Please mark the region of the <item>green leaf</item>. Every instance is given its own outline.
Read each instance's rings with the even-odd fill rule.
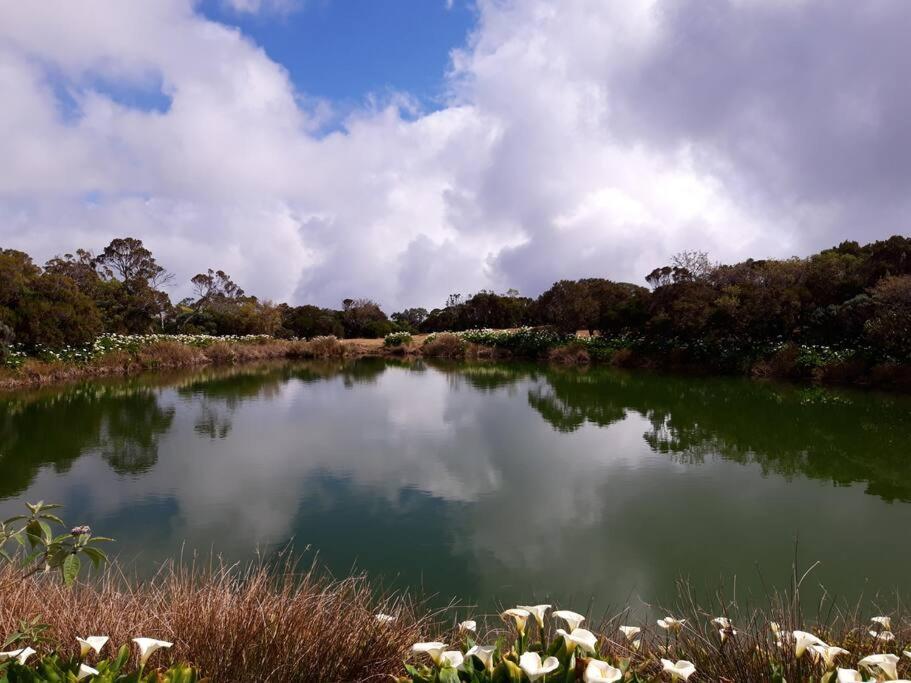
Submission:
[[[66,586],[71,586],[77,577],[81,566],[81,561],[78,556],[74,554],[70,554],[64,561],[62,565],[62,574],[64,582]]]
[[[81,552],[90,558],[95,568],[96,568],[102,563],[107,562],[107,555],[102,551],[93,547],[87,546],[82,549]]]
[[[53,522],[61,526],[65,526],[64,521],[57,516],[52,514],[41,514],[40,517],[45,520]]]
[[[439,679],[440,683],[459,683],[459,679],[458,672],[455,668],[450,667],[446,667],[441,669],[439,673]]]

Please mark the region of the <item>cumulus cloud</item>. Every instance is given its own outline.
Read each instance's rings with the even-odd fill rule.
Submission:
[[[639,3],[478,0],[478,23],[444,75],[450,96],[438,111],[418,112],[406,94],[367,103],[339,120],[331,105],[296,91],[287,71],[240,31],[205,18],[191,0],[132,3],[96,0],[76,5],[59,0],[42,4],[8,3],[0,10],[0,150],[0,245],[28,250],[40,260],[79,247],[100,247],[116,235],[140,236],[183,283],[205,267],[226,268],[246,290],[268,298],[335,305],[346,296],[372,296],[388,308],[440,304],[449,292],[515,287],[535,295],[557,278],[594,275],[636,281],[679,249],[702,248],[723,259],[808,253],[847,238],[868,240],[905,230],[911,174],[911,137],[905,125],[911,104],[902,80],[911,59],[904,37],[911,28],[911,6],[901,0],[864,3],[659,0]],[[237,11],[273,10],[286,3],[263,0],[229,0]]]

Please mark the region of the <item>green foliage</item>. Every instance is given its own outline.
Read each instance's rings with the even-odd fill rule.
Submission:
[[[175,665],[164,671],[153,670],[147,672],[141,669],[136,669],[130,658],[130,647],[123,645],[115,658],[99,660],[91,666],[98,674],[85,673],[80,679],[80,667],[83,663],[79,658],[69,659],[62,658],[56,654],[50,654],[39,658],[35,657],[21,664],[14,660],[0,664],[0,683],[74,683],[79,680],[84,680],[88,683],[201,683],[205,681],[195,669],[186,665]]]
[[[93,535],[91,529],[85,525],[76,526],[64,533],[54,534],[53,526],[66,528],[66,524],[52,511],[62,507],[56,504],[46,504],[42,501],[34,504],[26,503],[28,514],[17,515],[0,522],[0,561],[9,562],[19,561],[23,569],[22,579],[37,573],[57,572],[65,585],[71,586],[78,576],[83,565],[82,558],[87,559],[96,568],[107,561],[106,555],[97,545],[113,539]],[[21,552],[25,556],[17,557]]]
[[[412,335],[408,332],[403,331],[399,332],[394,332],[386,335],[384,339],[384,346],[391,347],[408,346],[412,341]]]

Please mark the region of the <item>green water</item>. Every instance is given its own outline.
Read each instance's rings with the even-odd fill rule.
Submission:
[[[739,598],[787,583],[797,544],[800,566],[821,562],[807,582],[848,598],[909,588],[911,504],[911,400],[905,397],[767,384],[727,378],[688,378],[622,373],[611,369],[563,370],[527,365],[406,365],[364,360],[348,364],[306,364],[196,372],[0,396],[0,516],[18,511],[24,499],[63,502],[66,516],[114,537],[120,558],[141,567],[192,549],[242,560],[289,544],[309,560],[317,550],[321,562],[340,575],[356,567],[397,586],[413,587],[443,603],[454,597],[483,606],[548,597],[569,601],[573,607],[671,600],[676,577],[689,577],[697,587],[736,583]]]

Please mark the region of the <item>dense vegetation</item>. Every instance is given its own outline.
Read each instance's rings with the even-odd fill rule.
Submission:
[[[342,337],[381,337],[394,332],[434,332],[543,325],[562,335],[584,330],[603,338],[624,339],[623,346],[655,354],[673,353],[692,360],[731,365],[766,354],[772,346],[817,349],[819,354],[857,354],[875,362],[902,363],[911,358],[911,238],[897,236],[865,245],[849,241],[806,258],[750,260],[730,265],[714,264],[702,253],[685,251],[644,277],[649,288],[597,278],[557,282],[535,300],[512,290],[503,295],[485,291],[466,297],[454,293],[440,309],[410,308],[387,316],[376,302],[366,298],[345,299],[338,310],[306,305],[275,304],[245,293],[224,271],[211,269],[192,278],[195,295],[173,304],[163,288],[172,278],[139,239],[115,239],[97,255],[83,250],[52,259],[41,269],[26,253],[0,248],[0,348],[56,348],[86,345],[104,332],[127,334],[154,332],[223,335],[268,335],[285,338]]]

